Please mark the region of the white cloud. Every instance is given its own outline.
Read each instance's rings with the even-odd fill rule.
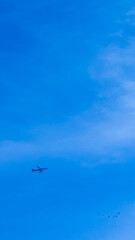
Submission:
[[[31,141],[27,142],[2,141],[0,144],[0,151],[1,159],[9,160],[9,159],[29,157],[54,156],[67,158],[78,157],[87,158],[92,156],[96,157],[98,163],[101,163],[105,161],[111,161],[112,158],[115,161],[120,160],[120,156],[128,150],[134,151],[135,139],[135,68],[134,70],[135,62],[135,38],[129,37],[124,47],[113,45],[107,47],[100,52],[95,61],[90,68],[89,71],[91,79],[98,81],[100,84],[97,95],[100,96],[94,106],[86,112],[80,114],[69,119],[67,122],[53,126],[44,125],[31,130],[29,134],[31,135]]]
[[[134,150],[135,138],[135,84],[134,80],[135,72],[134,68],[135,62],[135,45],[132,38],[127,46],[123,48],[116,46],[110,46],[103,50],[100,54],[91,72],[92,76],[104,85],[107,81],[109,84],[105,92],[102,90],[101,96],[99,104],[94,106],[86,112],[71,118],[67,122],[53,126],[41,126],[36,129],[31,130],[30,135],[32,135],[30,142],[22,142],[5,141],[0,143],[0,151],[1,159],[9,159],[25,157],[47,156],[68,157],[82,157],[94,155],[99,158],[98,162],[100,163],[106,160],[102,160],[106,156],[110,162],[110,158],[118,159],[117,157],[124,153],[127,149]],[[97,71],[99,64],[101,70]],[[111,88],[112,84],[114,88]]]
[[[135,15],[135,9],[133,9],[129,11],[128,10],[127,15]]]

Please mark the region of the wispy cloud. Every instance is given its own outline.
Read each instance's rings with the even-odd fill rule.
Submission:
[[[133,9],[129,11],[128,10],[127,15],[135,15],[135,9]]]
[[[126,40],[125,46],[115,45],[111,44],[105,48],[101,50],[89,70],[91,81],[97,81],[98,83],[97,97],[96,102],[88,111],[81,113],[76,116],[69,118],[68,121],[53,126],[51,125],[43,125],[33,129],[29,133],[31,139],[27,142],[22,141],[18,142],[12,141],[2,141],[0,144],[0,151],[1,159],[9,160],[9,159],[29,157],[53,156],[68,158],[80,157],[85,158],[89,161],[91,156],[95,156],[97,163],[101,163],[105,161],[119,161],[127,149],[128,150],[134,151],[135,137],[135,112],[134,114],[135,106],[135,84],[134,80],[135,76],[135,72],[134,68],[135,64],[135,39],[130,35]]]

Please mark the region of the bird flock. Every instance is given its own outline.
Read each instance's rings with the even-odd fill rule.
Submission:
[[[115,213],[117,214],[112,215],[108,215],[99,213],[98,215],[101,217],[106,218],[110,218],[114,219],[115,218],[119,218],[120,214],[120,212]]]

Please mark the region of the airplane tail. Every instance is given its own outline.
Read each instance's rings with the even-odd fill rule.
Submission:
[[[33,167],[32,169],[32,173],[34,171]]]

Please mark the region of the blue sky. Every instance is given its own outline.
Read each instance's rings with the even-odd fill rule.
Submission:
[[[100,240],[134,240],[135,195],[134,191],[135,177],[134,173],[135,119],[135,39],[134,35],[135,23],[135,5],[133,1],[87,1],[63,1],[59,0],[43,1],[18,1],[0,0],[0,29],[1,35],[0,44],[0,159],[1,175],[0,173],[1,191],[0,204],[1,208],[0,215],[1,240],[14,239],[30,239],[87,240],[91,239]],[[30,170],[38,165],[48,167],[48,171],[42,174],[33,174]],[[120,217],[116,219],[101,218],[98,214],[113,215],[121,211]]]

